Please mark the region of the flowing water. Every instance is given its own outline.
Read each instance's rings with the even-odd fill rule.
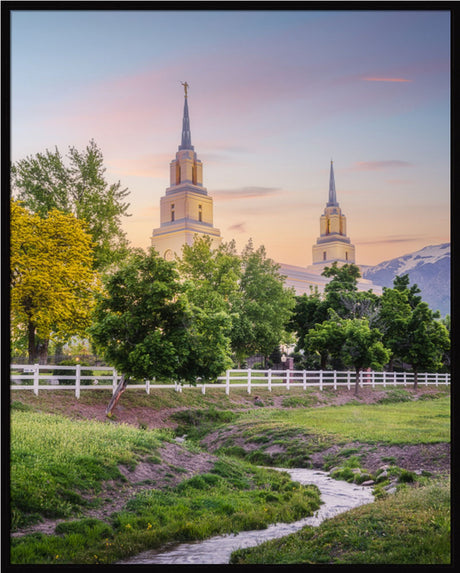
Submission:
[[[252,531],[243,531],[237,534],[220,535],[206,540],[177,544],[170,544],[160,549],[147,551],[129,559],[117,563],[126,564],[228,564],[231,553],[237,549],[256,546],[268,540],[285,536],[298,530],[307,525],[316,526],[326,519],[361,505],[369,503],[374,500],[372,492],[370,488],[335,480],[329,477],[329,473],[308,469],[293,469],[275,468],[289,473],[294,481],[304,484],[315,484],[321,492],[321,499],[323,503],[314,515],[292,523],[279,523],[271,525],[265,529]]]

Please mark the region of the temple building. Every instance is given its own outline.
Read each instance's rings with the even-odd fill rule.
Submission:
[[[320,235],[312,249],[312,255],[313,264],[322,266],[331,265],[335,260],[339,263],[355,263],[355,247],[351,243],[346,233],[346,217],[342,212],[336,197],[335,181],[334,176],[333,163],[331,160],[329,187],[329,199],[323,213],[320,218]]]
[[[176,157],[170,162],[170,184],[160,202],[160,227],[154,229],[151,239],[151,244],[166,260],[172,260],[176,254],[180,257],[183,244],[193,245],[195,235],[211,237],[213,247],[217,247],[222,241],[220,231],[213,226],[213,201],[203,184],[203,166],[197,155],[191,142],[191,136],[187,93],[188,83],[182,83],[185,92],[181,142],[176,153]]]
[[[342,212],[337,199],[333,166],[333,162],[331,161],[329,181],[329,192],[328,201],[323,213],[320,217],[320,235],[312,249],[312,266],[302,267],[280,263],[280,273],[285,276],[285,286],[293,287],[297,295],[304,294],[310,294],[312,290],[318,289],[319,292],[323,292],[325,285],[331,280],[321,275],[326,266],[331,266],[335,261],[340,266],[344,264],[356,264],[355,248],[347,236],[346,225],[346,217]],[[371,290],[376,294],[382,294],[382,287],[367,279],[359,278],[357,284],[358,291],[366,291]]]
[[[181,142],[175,157],[170,164],[170,184],[160,202],[160,227],[153,230],[151,245],[168,261],[181,256],[183,244],[192,245],[196,235],[210,237],[214,248],[222,243],[220,230],[213,226],[213,201],[203,186],[203,166],[192,146],[188,105],[187,82],[184,82],[184,105]],[[331,161],[329,183],[329,198],[323,213],[320,217],[320,234],[313,248],[313,264],[307,267],[301,267],[280,263],[280,273],[286,277],[285,285],[295,288],[296,294],[310,293],[316,287],[321,293],[330,279],[320,275],[326,266],[330,266],[335,260],[340,264],[355,263],[355,248],[347,236],[346,227],[346,218],[337,202],[333,165]],[[382,294],[382,287],[375,285],[370,281],[360,278],[358,282],[358,290],[372,290],[377,294]]]

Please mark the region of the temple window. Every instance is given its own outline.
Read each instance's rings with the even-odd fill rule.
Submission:
[[[198,208],[198,219],[201,223],[202,221],[202,205],[199,205]]]
[[[174,222],[175,220],[175,204],[171,204],[171,222]]]

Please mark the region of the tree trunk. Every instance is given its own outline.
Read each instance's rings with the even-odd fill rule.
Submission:
[[[326,354],[321,354],[321,362],[320,369],[325,371],[327,363],[327,359],[328,355]]]
[[[418,386],[418,374],[417,369],[413,369],[414,373],[414,384],[413,389],[416,390],[417,390]]]
[[[107,417],[112,417],[112,412],[115,407],[116,406],[121,395],[126,389],[129,380],[125,378],[123,374],[119,383],[107,407],[106,412]]]
[[[360,368],[356,368],[355,373],[355,390],[354,395],[356,396],[358,395],[359,387],[359,380]]]
[[[31,322],[29,320],[28,325],[28,356],[29,364],[34,364],[36,360],[35,336],[35,325]]]
[[[28,323],[28,346],[29,364],[34,364],[38,362],[40,364],[46,364],[47,362],[49,340],[40,340],[36,334],[36,329],[34,324],[30,320]]]

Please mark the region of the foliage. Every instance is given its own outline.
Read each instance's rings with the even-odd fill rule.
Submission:
[[[17,201],[11,200],[11,240],[10,244],[11,286],[11,326],[15,337],[28,336],[29,361],[33,362],[39,358],[45,364],[49,340],[63,341],[75,334],[83,334],[90,323],[95,294],[100,291],[98,275],[93,271],[93,258],[92,241],[86,230],[85,223],[76,219],[73,215],[54,210],[50,211],[44,219],[32,214]]]
[[[232,341],[232,347],[237,357],[238,362],[251,355],[259,353],[266,357],[276,348],[286,335],[286,327],[295,304],[293,290],[284,287],[284,279],[279,273],[279,266],[266,256],[266,249],[262,246],[254,250],[251,240],[245,248],[242,254],[242,274],[239,286],[239,292],[234,301],[233,306],[234,313],[238,316],[233,321],[231,337]]]
[[[341,349],[341,356],[345,364],[354,367],[356,372],[355,393],[358,394],[359,382],[359,374],[362,369],[371,367],[374,370],[380,370],[388,362],[390,355],[389,350],[382,345],[381,338],[381,333],[376,328],[370,328],[368,320],[365,318],[360,319],[349,319],[344,321],[343,332],[344,342]]]
[[[174,263],[162,259],[153,248],[146,253],[140,250],[133,251],[123,266],[106,280],[106,294],[100,297],[95,313],[95,322],[89,331],[96,346],[106,359],[128,378],[139,379],[167,378],[195,383],[198,377],[214,379],[224,371],[229,364],[227,340],[225,334],[229,320],[224,311],[203,308],[193,303],[193,296],[187,283],[181,282]]]
[[[13,192],[32,212],[44,218],[53,208],[71,214],[87,222],[89,232],[95,245],[95,263],[98,270],[107,269],[111,264],[122,261],[125,256],[128,242],[121,228],[121,217],[125,215],[130,204],[123,202],[128,194],[128,189],[122,189],[120,182],[110,185],[105,179],[105,171],[102,152],[92,139],[83,152],[73,147],[69,148],[67,165],[56,146],[54,153],[48,150],[15,162],[11,168],[11,181]]]
[[[317,324],[309,330],[305,337],[305,347],[307,351],[314,352],[320,355],[321,361],[320,367],[322,370],[326,369],[327,359],[330,357],[339,357],[344,341],[344,331],[341,325],[339,317],[336,315],[329,320],[325,320],[321,324]]]

